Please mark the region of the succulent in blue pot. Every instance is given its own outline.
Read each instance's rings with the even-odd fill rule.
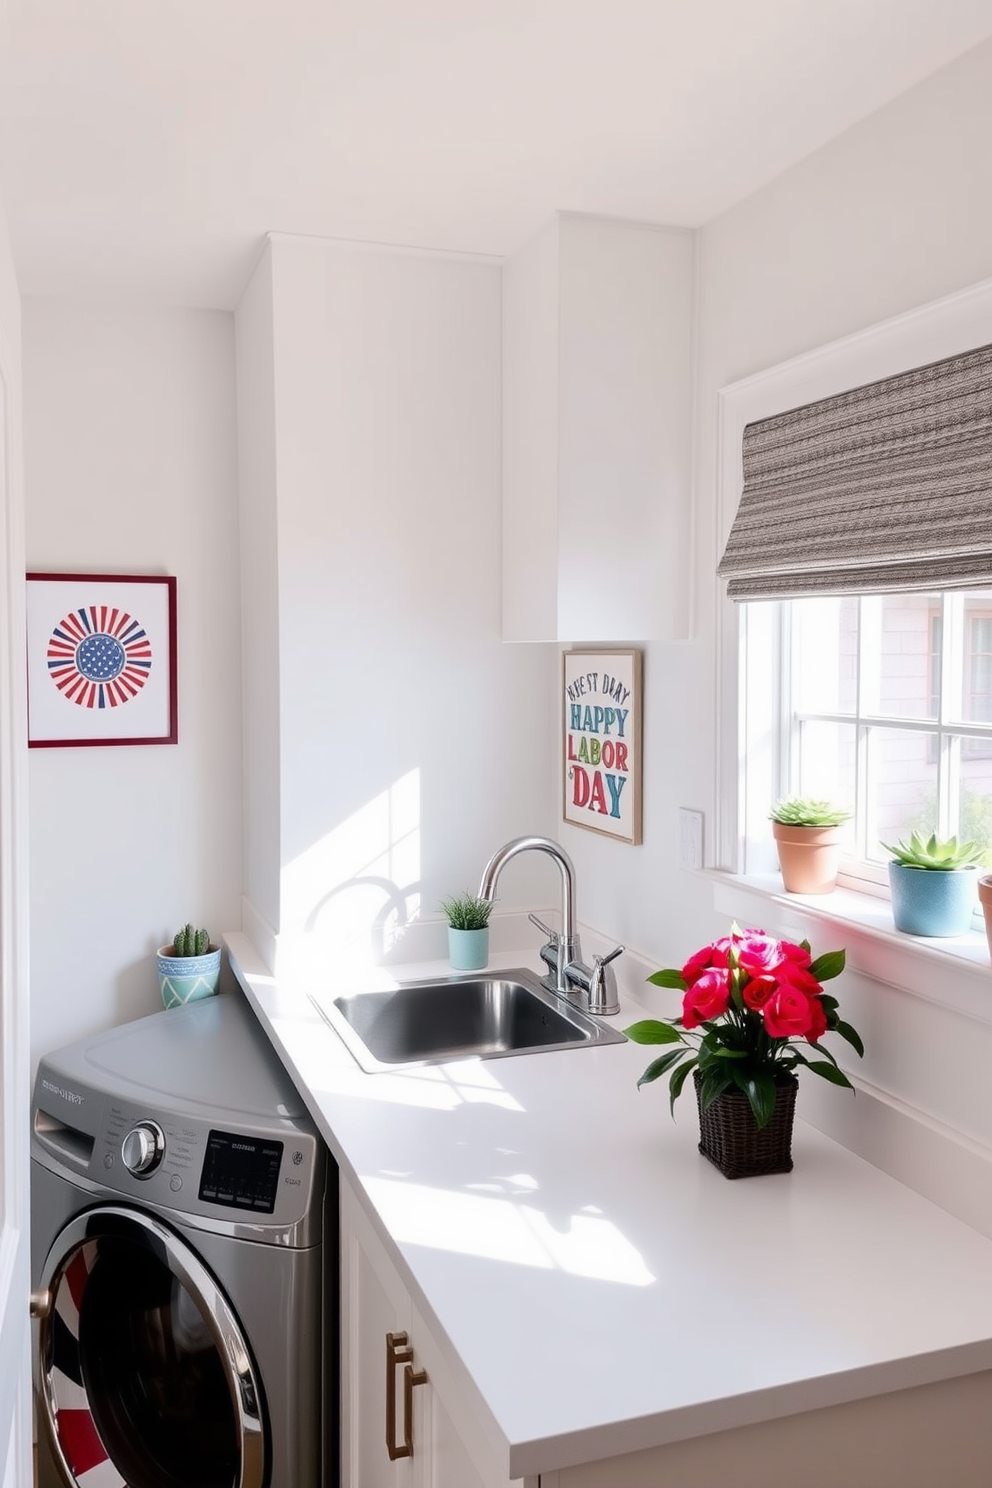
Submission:
[[[967,933],[971,929],[973,913],[976,907],[979,870],[985,861],[986,851],[971,841],[959,842],[955,836],[940,839],[935,832],[927,838],[917,829],[894,845],[882,844],[893,856],[888,868],[892,898],[893,919],[896,929],[913,935],[933,937],[949,937]]]

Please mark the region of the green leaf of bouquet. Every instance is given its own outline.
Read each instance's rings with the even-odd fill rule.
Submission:
[[[860,1057],[864,1057],[864,1047],[861,1037],[851,1025],[842,1020],[838,1020],[833,1030],[846,1040],[855,1050]]]
[[[695,1056],[690,1056],[687,1060],[676,1068],[672,1073],[669,1084],[670,1096],[670,1109],[674,1115],[674,1105],[676,1100],[681,1093],[687,1077],[697,1062]]]
[[[637,1084],[638,1088],[644,1085],[654,1082],[684,1056],[685,1051],[681,1049],[669,1051],[651,1063],[639,1078]]]
[[[676,989],[682,991],[686,990],[687,984],[680,971],[674,968],[666,968],[655,972],[647,978],[648,982],[657,986]]]
[[[681,1041],[681,1034],[671,1024],[658,1020],[648,1019],[639,1021],[622,1031],[629,1040],[642,1045],[662,1045]]]
[[[855,1088],[845,1074],[834,1065],[823,1061],[808,1061],[808,1068],[823,1078],[836,1085],[851,1089]]]
[[[710,1065],[702,1074],[700,1089],[700,1101],[703,1108],[708,1108],[722,1094],[730,1088],[734,1082],[731,1075],[726,1070]]]
[[[757,1125],[759,1129],[766,1127],[774,1112],[776,1086],[769,1075],[753,1074],[744,1078],[741,1087],[747,1097]]]
[[[746,1050],[727,1047],[721,1044],[713,1050],[715,1058],[728,1059],[746,1059],[748,1055]]]
[[[846,952],[843,948],[839,950],[826,952],[812,962],[809,968],[810,973],[821,983],[836,977],[844,970],[846,962]]]

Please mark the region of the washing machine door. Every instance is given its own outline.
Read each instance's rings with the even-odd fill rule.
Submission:
[[[39,1387],[47,1435],[68,1484],[87,1488],[263,1488],[268,1454],[259,1379],[238,1321],[213,1276],[179,1236],[145,1212],[107,1204],[77,1216],[60,1233],[49,1252],[42,1278]]]

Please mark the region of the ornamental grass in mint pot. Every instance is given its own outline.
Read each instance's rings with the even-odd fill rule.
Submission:
[[[841,854],[841,827],[850,817],[850,811],[826,800],[798,796],[777,801],[770,812],[784,886],[787,892],[806,894],[825,894],[835,889]]]
[[[487,964],[489,952],[489,922],[494,902],[466,892],[461,895],[448,897],[441,902],[440,908],[448,923],[448,940],[449,962],[454,970],[479,970]]]

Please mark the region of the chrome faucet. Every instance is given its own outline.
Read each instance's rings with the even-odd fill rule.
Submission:
[[[502,870],[511,859],[524,851],[534,850],[548,854],[558,865],[561,884],[561,933],[544,925],[532,912],[528,918],[549,938],[538,953],[550,970],[541,980],[543,985],[558,996],[579,1002],[593,1013],[609,1015],[620,1012],[615,973],[610,963],[625,949],[620,945],[606,957],[595,956],[592,969],[582,962],[580,943],[575,927],[575,871],[570,857],[558,843],[551,839],[538,836],[523,836],[511,840],[495,853],[484,870],[478,897],[491,901],[495,899],[496,886]]]

